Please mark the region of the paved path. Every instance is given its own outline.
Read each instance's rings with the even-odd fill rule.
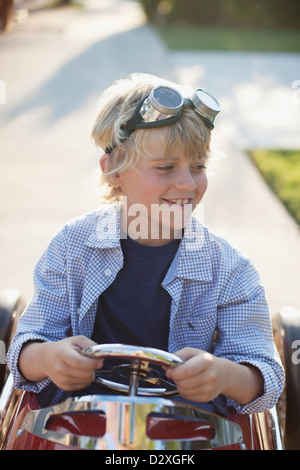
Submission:
[[[0,38],[0,80],[6,84],[6,104],[0,106],[0,289],[11,286],[19,288],[28,301],[32,293],[32,273],[35,263],[56,230],[70,217],[93,209],[98,205],[94,176],[100,155],[91,142],[90,131],[96,112],[96,102],[99,95],[113,80],[127,75],[132,72],[147,72],[208,89],[220,99],[223,108],[214,135],[217,146],[225,155],[210,182],[210,187],[204,202],[204,221],[218,233],[225,236],[252,258],[264,281],[272,313],[288,303],[300,307],[299,285],[300,275],[300,240],[298,227],[267,187],[244,153],[244,149],[256,146],[269,147],[300,147],[300,104],[296,103],[293,82],[300,79],[300,55],[216,53],[170,53],[148,25],[138,3],[119,0],[87,0],[85,9],[73,8],[32,12],[28,19]]]
[[[204,218],[207,225],[229,240],[236,246],[249,255],[260,272],[267,291],[271,312],[277,312],[283,305],[290,304],[300,307],[299,287],[300,283],[300,235],[299,228],[282,205],[266,185],[262,178],[245,153],[245,149],[258,148],[300,148],[300,100],[294,86],[300,83],[300,54],[218,53],[176,53],[169,54],[173,73],[179,81],[208,89],[220,99],[223,110],[216,122],[215,138],[217,150],[224,153],[224,158],[220,160],[214,176],[210,178],[209,190],[205,199]]]

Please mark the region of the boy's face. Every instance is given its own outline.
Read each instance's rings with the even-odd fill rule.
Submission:
[[[162,154],[162,148],[160,139],[155,137],[156,131],[152,131],[153,137],[149,150],[149,156],[141,157],[136,167],[127,170],[118,177],[119,186],[124,197],[124,203],[127,232],[129,236],[145,244],[162,244],[166,243],[175,237],[180,237],[178,233],[182,234],[182,229],[187,223],[192,211],[204,196],[207,188],[207,178],[205,168],[205,162],[193,155],[193,162],[188,160],[183,154],[182,149],[177,148],[171,156],[172,162]]]

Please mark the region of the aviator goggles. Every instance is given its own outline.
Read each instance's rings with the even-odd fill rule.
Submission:
[[[157,86],[152,90],[150,94],[143,98],[138,104],[131,118],[122,126],[122,130],[126,133],[122,141],[126,140],[135,130],[139,129],[154,128],[170,125],[178,121],[181,118],[184,105],[185,106],[192,108],[210,130],[214,129],[214,120],[216,116],[220,111],[220,106],[218,102],[213,96],[201,89],[197,89],[190,98],[184,98],[179,91],[172,87],[163,85],[164,86]],[[111,153],[115,146],[105,148],[106,153]]]

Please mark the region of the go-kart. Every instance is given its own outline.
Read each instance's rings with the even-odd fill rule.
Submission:
[[[99,345],[83,350],[82,354],[91,357],[100,357],[111,362],[117,360],[122,363],[107,371],[99,371],[96,376],[95,385],[106,389],[107,393],[73,396],[58,404],[45,408],[40,407],[35,394],[14,389],[11,375],[7,373],[0,401],[0,445],[2,450],[56,450],[60,449],[121,450],[181,451],[192,452],[203,449],[250,450],[285,449],[282,423],[279,418],[277,406],[262,413],[243,415],[234,412],[226,418],[182,401],[173,384],[162,378],[156,369],[174,366],[182,361],[176,356],[159,350],[117,344],[119,345]],[[277,322],[281,329],[278,335],[282,334],[282,323]],[[12,302],[11,310],[16,307]],[[288,417],[284,415],[285,424]],[[284,404],[284,411],[288,408]]]

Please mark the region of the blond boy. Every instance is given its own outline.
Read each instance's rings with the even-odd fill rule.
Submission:
[[[198,403],[213,403],[216,409],[234,408],[241,413],[259,411],[272,407],[280,395],[283,385],[283,371],[274,346],[270,321],[263,286],[250,261],[235,250],[225,241],[215,236],[191,214],[203,198],[207,188],[206,170],[210,156],[210,139],[219,104],[211,97],[200,91],[183,98],[178,87],[152,76],[133,75],[126,80],[118,81],[103,94],[92,134],[97,146],[105,150],[100,161],[103,183],[107,187],[106,200],[112,204],[70,222],[55,236],[36,267],[35,276],[36,292],[21,320],[8,356],[8,362],[15,378],[16,387],[36,391],[41,405],[57,402],[77,390],[87,389],[104,362],[82,356],[79,350],[97,343],[118,342],[166,349],[184,359],[184,364],[166,370],[167,377],[173,380],[183,398]]]

